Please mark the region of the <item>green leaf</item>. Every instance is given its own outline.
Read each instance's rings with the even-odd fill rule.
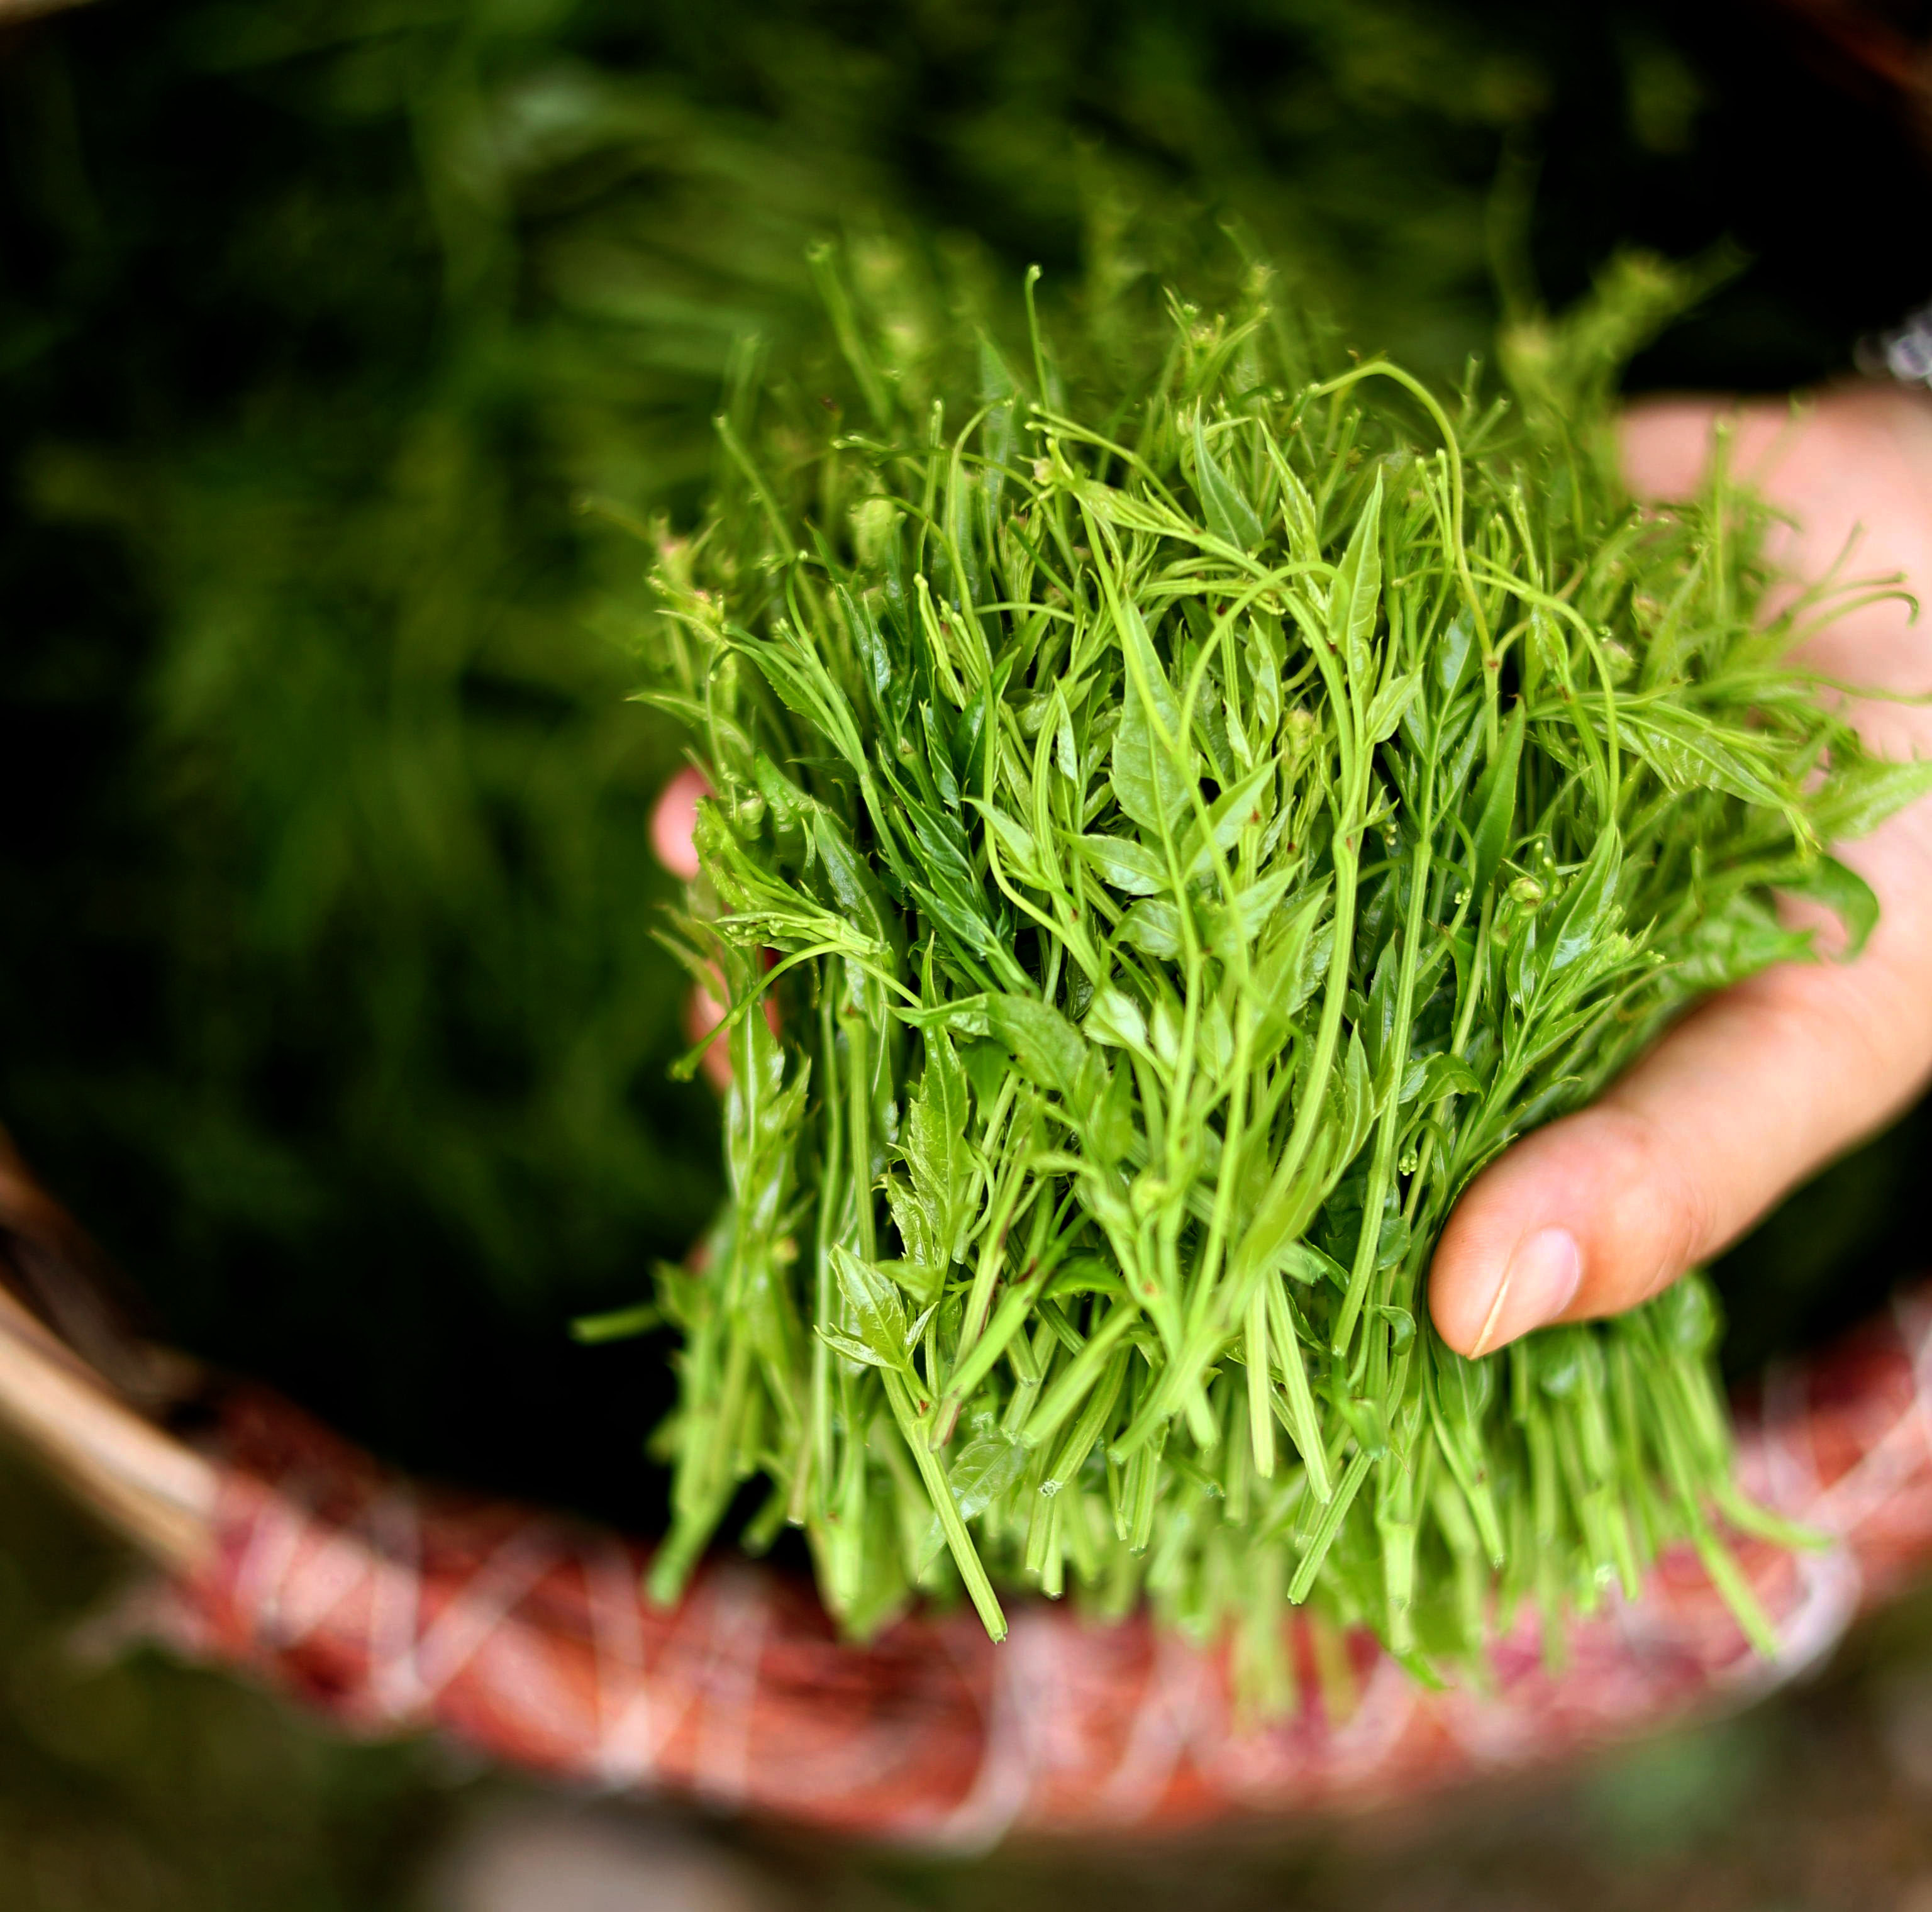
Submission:
[[[986,1008],[992,1034],[1005,1046],[1022,1072],[1039,1086],[1070,1097],[1076,1092],[1082,1069],[1092,1051],[1080,1034],[1058,1010],[1033,998],[1010,995],[988,996]]]
[[[1152,707],[1170,742],[1163,744],[1148,719],[1150,706],[1134,669],[1129,670],[1124,697],[1123,714],[1111,755],[1112,784],[1121,809],[1130,819],[1158,837],[1165,820],[1170,828],[1178,827],[1193,779],[1192,752],[1180,750],[1180,709],[1136,611],[1126,605],[1127,629],[1135,635],[1122,639],[1137,660],[1139,671],[1152,686]]]
[[[1279,1272],[1301,1283],[1312,1284],[1326,1280],[1345,1293],[1348,1284],[1348,1271],[1339,1262],[1311,1243],[1304,1241],[1287,1244],[1280,1252],[1276,1261]]]
[[[1532,914],[1516,924],[1504,960],[1505,983],[1510,1001],[1520,1009],[1526,1008],[1532,1001],[1543,971],[1537,957],[1540,944],[1538,919]]]
[[[836,1328],[829,1328],[821,1324],[814,1328],[818,1337],[844,1358],[860,1365],[881,1368],[902,1369],[905,1364],[903,1357],[896,1359],[887,1358],[866,1342]]]
[[[1211,926],[1210,938],[1216,953],[1233,962],[1237,947],[1251,944],[1264,926],[1270,922],[1288,890],[1295,886],[1302,873],[1298,866],[1285,867],[1238,892],[1232,906],[1216,906],[1206,912]]]
[[[1305,484],[1288,464],[1277,455],[1274,461],[1275,471],[1282,490],[1282,516],[1292,552],[1299,560],[1312,560],[1319,557],[1322,544],[1319,513]]]
[[[950,1268],[940,1259],[910,1257],[880,1260],[875,1265],[904,1292],[931,1313],[930,1305],[939,1296]],[[908,1345],[916,1342],[925,1325],[924,1316],[908,1330]],[[892,1200],[892,1189],[897,1185],[903,1199],[903,1185],[895,1178],[888,1179],[888,1199]],[[892,1210],[896,1220],[900,1211],[896,1205]]]
[[[979,798],[968,798],[968,802],[979,812],[998,841],[1016,875],[1034,888],[1046,887],[1042,881],[1034,836],[1029,830]]]
[[[1083,507],[1106,524],[1158,536],[1184,535],[1193,528],[1183,516],[1163,503],[1090,479],[1080,479],[1069,488]]]
[[[1664,1289],[1646,1307],[1665,1343],[1677,1352],[1691,1357],[1702,1357],[1714,1346],[1722,1329],[1722,1313],[1714,1292],[1706,1280],[1694,1272]]]
[[[923,1031],[940,1029],[967,1037],[986,1037],[992,1033],[987,995],[974,995],[921,1007],[895,1005],[892,1012],[900,1021]]]
[[[1526,729],[1526,707],[1520,701],[1514,709],[1496,753],[1476,791],[1476,820],[1471,833],[1474,851],[1472,880],[1473,893],[1478,899],[1489,890],[1501,867],[1510,842],[1519,771]]]
[[[1813,956],[1810,932],[1792,929],[1780,923],[1770,906],[1760,898],[1748,895],[1735,899],[1727,909],[1699,921],[1686,938],[1674,965],[1676,976],[1686,986],[1700,992],[1727,988],[1782,961],[1808,961]]]
[[[1552,915],[1544,942],[1549,951],[1544,965],[1546,974],[1555,978],[1583,959],[1599,938],[1610,912],[1622,868],[1622,840],[1614,827],[1606,827],[1600,833],[1588,860],[1574,878]]]
[[[1138,1004],[1122,992],[1108,985],[1095,991],[1082,1027],[1093,1040],[1114,1046],[1146,1052],[1148,1046],[1148,1031],[1144,1017]]]
[[[1378,743],[1393,735],[1421,687],[1422,678],[1420,671],[1412,671],[1398,676],[1382,687],[1370,704],[1364,723],[1364,741]]]
[[[1422,1064],[1421,1079],[1413,1092],[1409,1094],[1408,1082],[1405,1079],[1403,1101],[1418,1101],[1426,1108],[1447,1094],[1480,1093],[1483,1085],[1475,1073],[1462,1058],[1444,1051],[1428,1057]]]
[[[1264,947],[1262,973],[1270,1010],[1285,1024],[1291,1022],[1325,979],[1333,950],[1334,935],[1328,889],[1325,883],[1288,917],[1279,941]]]
[[[1123,918],[1118,932],[1123,941],[1157,960],[1170,961],[1179,956],[1183,947],[1182,920],[1179,909],[1171,902],[1145,898],[1131,906]]]
[[[1770,752],[1764,737],[1738,727],[1722,725],[1700,711],[1654,704],[1618,710],[1619,735],[1624,745],[1648,762],[1670,788],[1685,792],[1705,788],[1719,790],[1754,804],[1781,806],[1787,794],[1769,770]]]
[[[982,1107],[992,1106],[1009,1076],[1011,1065],[1004,1047],[993,1040],[969,1040],[962,1044],[959,1056],[976,1100]]]
[[[1402,1262],[1408,1253],[1412,1238],[1408,1221],[1394,1202],[1391,1194],[1390,1209],[1384,1214],[1378,1233],[1375,1265],[1378,1270],[1396,1266]]]
[[[1252,684],[1252,711],[1256,734],[1263,748],[1277,732],[1282,721],[1281,670],[1286,652],[1279,633],[1270,623],[1251,619],[1244,650]]]
[[[1066,686],[1056,683],[1054,690],[1052,712],[1056,767],[1070,784],[1078,787],[1082,782]],[[1075,686],[1075,701],[1084,694],[1084,685]]]
[[[1466,611],[1454,618],[1443,632],[1435,656],[1436,683],[1445,707],[1460,689],[1478,658],[1470,618]]]
[[[1881,909],[1876,896],[1863,878],[1833,857],[1823,855],[1802,881],[1783,886],[1790,894],[1816,901],[1839,918],[1848,939],[1841,959],[1850,962],[1861,954],[1878,921]]]
[[[1019,1479],[1030,1457],[1030,1450],[1018,1440],[995,1431],[971,1440],[955,1455],[946,1470],[948,1483],[962,1517],[969,1520],[978,1517]]]
[[[1120,837],[1088,835],[1077,839],[1081,854],[1112,888],[1136,896],[1156,896],[1166,893],[1172,887],[1166,860],[1160,854],[1138,841]]]
[[[1268,821],[1268,814],[1257,806],[1272,782],[1276,768],[1272,759],[1259,766],[1222,794],[1208,810],[1208,834],[1214,845],[1224,852],[1231,850],[1244,830]],[[1193,848],[1186,875],[1191,882],[1210,871],[1213,863],[1208,840],[1198,840],[1198,847]],[[1197,844],[1198,822],[1189,839],[1191,846]]]
[[[950,747],[940,722],[930,704],[922,703],[918,710],[919,728],[925,746],[922,761],[915,757],[916,775],[920,773],[948,809],[958,810],[961,800],[961,791]]]
[[[1363,1037],[1370,1073],[1384,1094],[1388,1086],[1382,1082],[1385,1067],[1392,1071],[1396,1046],[1394,1040],[1396,1014],[1403,954],[1402,938],[1392,935],[1384,944],[1374,970],[1364,1016],[1357,1024],[1358,1032]]]
[[[1352,1029],[1343,1052],[1342,1067],[1330,1079],[1328,1091],[1333,1115],[1330,1162],[1332,1172],[1338,1176],[1354,1159],[1367,1137],[1378,1106],[1377,1089],[1360,1034]]]
[[[1194,417],[1192,434],[1198,491],[1210,530],[1222,541],[1244,552],[1256,552],[1264,542],[1264,529],[1247,498],[1230,481],[1212,455],[1198,411]]]
[[[1896,764],[1866,759],[1838,772],[1811,809],[1812,820],[1826,842],[1854,839],[1867,835],[1893,815],[1932,792],[1932,758]]]
[[[1042,1293],[1046,1299],[1067,1299],[1085,1294],[1098,1294],[1116,1299],[1124,1298],[1125,1291],[1117,1265],[1096,1256],[1076,1258],[1054,1276]]]
[[[909,1170],[915,1203],[923,1220],[922,1240],[916,1249],[908,1239],[908,1250],[914,1259],[945,1267],[954,1259],[955,1248],[966,1222],[965,1205],[971,1169],[967,1137],[969,1107],[967,1079],[946,1028],[933,1026],[925,1032],[926,1061],[918,1090],[910,1102],[900,1149]]]
[[[1382,577],[1380,533],[1383,492],[1381,472],[1377,470],[1370,496],[1353,530],[1330,587],[1328,624],[1329,640],[1345,662],[1352,692],[1358,699],[1366,697],[1375,677],[1372,640],[1379,602]]]
[[[1090,1153],[1103,1165],[1111,1167],[1126,1156],[1134,1144],[1136,1133],[1133,1116],[1133,1088],[1131,1069],[1124,1064],[1109,1071],[1106,1078],[1106,1086],[1093,1107],[1081,1131]]]
[[[907,1321],[898,1284],[876,1266],[854,1255],[841,1244],[829,1245],[828,1253],[838,1287],[850,1319],[856,1328],[858,1338],[876,1365],[910,1373],[907,1345]]]
[[[825,808],[814,804],[804,813],[805,827],[839,906],[856,924],[878,941],[886,941],[885,920],[875,878],[856,851],[844,825]]]

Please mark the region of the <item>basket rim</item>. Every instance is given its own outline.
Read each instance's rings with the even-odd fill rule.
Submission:
[[[177,1574],[191,1574],[206,1562],[214,1547],[220,1476],[214,1465],[144,1413],[95,1365],[74,1350],[21,1296],[52,1276],[92,1302],[88,1279],[72,1250],[85,1236],[38,1185],[0,1133],[0,1425],[70,1489],[88,1510],[159,1565]],[[196,1371],[184,1358],[141,1344],[128,1349],[129,1361],[170,1385],[152,1390],[157,1398],[186,1393]],[[33,1249],[40,1282],[28,1282],[20,1265],[22,1246]]]

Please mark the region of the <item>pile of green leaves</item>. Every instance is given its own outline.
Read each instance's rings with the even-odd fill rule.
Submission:
[[[1822,898],[1860,938],[1876,914],[1870,893],[1823,851],[1926,786],[1926,767],[1876,762],[1783,655],[1813,600],[1765,621],[1760,511],[1718,473],[1699,504],[1667,514],[1634,509],[1616,476],[1609,397],[1620,360],[1680,296],[1666,274],[1628,260],[1569,320],[1521,326],[1504,343],[1510,401],[1450,401],[1383,359],[1322,371],[1255,270],[1233,314],[1088,313],[1078,359],[1058,364],[1038,326],[1010,358],[982,334],[935,344],[826,277],[847,385],[739,397],[720,428],[734,473],[698,536],[662,542],[652,699],[688,725],[716,795],[701,807],[685,953],[729,1000],[728,1202],[701,1272],[665,1271],[660,1302],[682,1331],[680,1404],[658,1439],[675,1461],[674,1523],[652,1581],[668,1597],[750,1481],[767,1483],[746,1541],[802,1526],[832,1610],[861,1634],[926,1593],[963,1586],[994,1637],[1005,1631],[996,1582],[1155,1610],[1199,1637],[1232,1633],[1249,1691],[1280,1699],[1281,1602],[1309,1601],[1422,1661],[1472,1651],[1530,1597],[1550,1638],[1673,1540],[1692,1541],[1752,1632],[1766,1632],[1719,1528],[1787,1532],[1739,1496],[1711,1361],[1716,1310],[1695,1279],[1619,1321],[1552,1330],[1472,1362],[1435,1337],[1423,1301],[1430,1251],[1457,1192],[1516,1134],[1588,1098],[1694,997],[1809,948],[1774,913],[1774,890]]]

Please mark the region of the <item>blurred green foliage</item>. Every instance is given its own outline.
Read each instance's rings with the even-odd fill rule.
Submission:
[[[562,1322],[638,1292],[644,1263],[679,1250],[714,1199],[715,1121],[701,1091],[668,1085],[679,991],[651,936],[666,887],[646,854],[647,801],[673,761],[665,733],[622,699],[635,673],[595,614],[642,566],[607,515],[688,512],[710,469],[710,415],[737,341],[758,332],[784,351],[816,323],[804,249],[827,232],[917,244],[946,297],[970,302],[1037,260],[1060,295],[1226,257],[1218,221],[1236,217],[1354,340],[1447,374],[1488,337],[1497,263],[1567,298],[1619,240],[1686,253],[1733,232],[1760,263],[1640,369],[1643,377],[1776,384],[1831,369],[1855,333],[1924,290],[1856,182],[1911,165],[1878,116],[1833,104],[1732,11],[1397,0],[926,0],[889,11],[838,0],[723,0],[702,9],[602,0],[163,0],[65,14],[1,37],[0,582],[8,668],[0,680],[0,1111],[33,1158],[132,1271],[179,1340],[280,1383],[350,1430],[419,1463],[652,1518],[634,1436],[662,1385],[653,1349],[573,1349]]]

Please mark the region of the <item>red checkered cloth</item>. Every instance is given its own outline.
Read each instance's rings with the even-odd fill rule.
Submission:
[[[272,1397],[243,1392],[230,1403],[216,1449],[224,1475],[212,1562],[171,1596],[175,1639],[200,1655],[246,1667],[367,1733],[439,1729],[510,1765],[603,1789],[687,1798],[867,1838],[950,1849],[981,1847],[1010,1831],[1070,1835],[1177,1829],[1224,1818],[1350,1809],[1503,1771],[1757,1697],[1825,1655],[1859,1610],[1894,1590],[1932,1550],[1932,1289],[1807,1365],[1772,1375],[1747,1415],[1740,1450],[1745,1484],[1765,1503],[1832,1537],[1828,1550],[1797,1555],[1744,1541],[1738,1554],[1784,1643],[1772,1660],[1753,1653],[1693,1557],[1666,1558],[1640,1599],[1573,1625],[1561,1671],[1546,1667],[1532,1616],[1492,1650],[1486,1686],[1427,1691],[1364,1637],[1349,1640],[1351,1703],[1331,1709],[1304,1622],[1288,1620],[1303,1696],[1292,1716],[1256,1727],[1231,1705],[1225,1659],[1136,1620],[1102,1625],[1045,1601],[1019,1605],[1006,1643],[993,1646],[970,1612],[907,1619],[866,1646],[840,1642],[805,1583],[728,1559],[708,1564],[675,1610],[654,1609],[638,1591],[648,1547],[547,1514],[404,1481]]]

